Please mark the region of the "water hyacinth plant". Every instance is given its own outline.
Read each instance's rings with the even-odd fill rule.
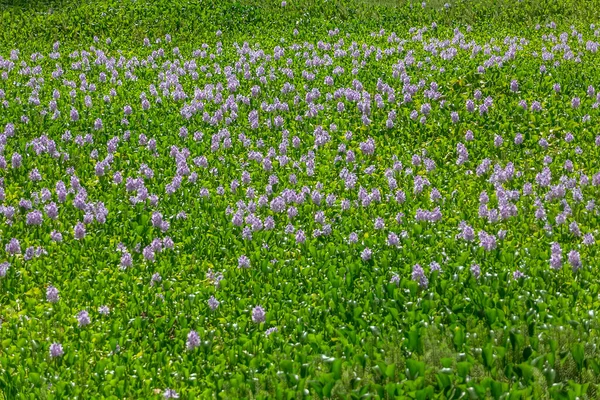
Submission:
[[[162,1],[50,3],[0,5],[0,307],[0,398],[467,398],[597,398],[600,381],[598,244],[600,179],[600,103],[598,2],[594,1],[524,1],[380,2],[358,0],[181,2]]]

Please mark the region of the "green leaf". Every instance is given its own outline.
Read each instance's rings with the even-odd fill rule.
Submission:
[[[39,386],[41,383],[40,375],[37,373],[32,372],[30,373],[29,374],[29,378],[30,382],[36,386]]]
[[[385,372],[386,376],[391,379],[392,378],[394,378],[395,374],[396,365],[394,364],[389,364],[386,369]]]
[[[452,383],[450,378],[447,374],[443,373],[437,373],[436,376],[437,381],[440,388],[442,390],[451,386]]]
[[[460,351],[465,343],[466,338],[464,330],[461,326],[457,326],[454,330],[454,333],[453,342],[455,346],[457,351]]]
[[[341,379],[342,373],[342,360],[340,359],[336,359],[332,364],[332,369],[333,377],[337,382],[337,380]]]
[[[420,334],[419,328],[415,326],[414,325],[408,333],[408,346],[409,350],[414,352],[418,352],[419,348]]]
[[[499,400],[503,394],[506,393],[507,389],[506,391],[508,385],[506,385],[506,390],[504,382],[492,381],[490,385],[490,388],[493,398]]]
[[[485,311],[486,316],[489,324],[491,325],[496,321],[497,317],[497,310],[494,308],[486,308]]]
[[[280,361],[280,369],[286,373],[292,373],[293,369],[293,363],[289,360],[284,360]]]
[[[335,384],[335,382],[331,381],[324,385],[323,390],[323,397],[329,398],[330,397],[331,397],[332,390]]]
[[[409,379],[414,380],[418,378],[419,377],[423,377],[425,373],[425,363],[423,362],[412,359],[407,359],[406,362],[408,374]]]
[[[323,397],[323,385],[318,381],[311,381],[310,384],[311,387],[319,397],[320,398],[322,399]]]
[[[521,363],[520,365],[519,363],[517,370],[520,371],[520,375],[525,383],[529,382],[532,379],[533,375],[533,367],[526,363]]]
[[[573,358],[576,363],[578,370],[579,370],[583,369],[585,357],[584,346],[582,343],[576,343],[572,346],[571,350],[571,354]]]
[[[464,379],[469,375],[472,365],[469,361],[458,362],[457,365],[458,375],[462,378]]]
[[[489,370],[493,367],[494,363],[493,354],[493,348],[491,343],[487,343],[482,349],[482,355],[484,366]]]

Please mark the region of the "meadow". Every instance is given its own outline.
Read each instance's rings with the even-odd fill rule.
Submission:
[[[168,1],[162,0],[6,1],[0,4],[0,399],[363,399],[592,399],[600,397],[600,270],[600,110],[600,1],[325,1]]]

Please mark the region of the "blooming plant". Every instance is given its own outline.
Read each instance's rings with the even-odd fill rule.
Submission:
[[[598,238],[600,224],[599,31],[587,18],[598,18],[594,1],[467,2],[379,5],[366,1],[293,1],[113,2],[102,0],[50,11],[12,6],[0,16],[0,189],[0,398],[426,398],[596,398],[600,373]]]

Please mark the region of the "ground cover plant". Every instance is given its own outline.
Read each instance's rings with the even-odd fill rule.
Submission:
[[[600,27],[595,25],[596,2],[455,2],[451,3],[335,2],[99,2],[89,3],[12,3],[2,6],[0,64],[0,399],[120,398],[373,398],[456,399],[597,398],[600,372],[598,240],[600,236],[600,73]]]

